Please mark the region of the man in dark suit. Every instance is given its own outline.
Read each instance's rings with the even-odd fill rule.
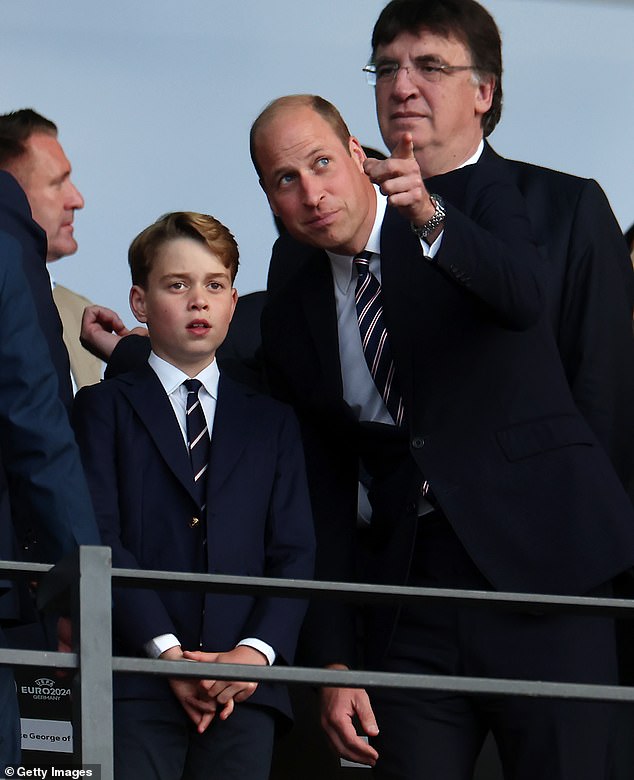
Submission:
[[[317,576],[352,581],[360,576],[381,582],[551,593],[610,593],[610,580],[634,560],[634,514],[607,456],[574,404],[547,316],[548,265],[534,247],[522,197],[502,161],[488,152],[482,162],[423,182],[407,132],[387,162],[368,161],[331,105],[308,95],[277,100],[253,123],[251,153],[270,204],[290,232],[274,246],[273,261],[298,264],[303,270],[271,293],[262,320],[264,356],[273,393],[295,407],[302,425],[317,534]],[[323,692],[323,720],[332,743],[341,755],[375,765],[378,777],[468,778],[486,731],[494,731],[508,777],[602,778],[611,710],[604,705],[453,696],[329,689]],[[422,608],[371,611],[365,635],[366,664],[389,670],[609,683],[616,679],[613,627],[609,620]],[[404,411],[403,425],[395,425],[399,413],[390,411],[392,390],[373,384],[357,323],[353,256],[370,251],[370,270],[380,282],[384,325]],[[340,668],[354,664],[354,621],[344,607],[310,610],[305,639],[314,661]],[[472,80],[465,47],[457,41],[435,41],[434,52],[459,70],[451,72],[454,108],[476,127],[491,104],[494,79]],[[372,480],[373,521],[364,553],[355,527],[359,458]],[[365,745],[351,726],[355,714],[375,747]],[[389,206],[364,174],[364,167],[389,197]]]
[[[16,557],[12,522],[13,506],[18,500],[37,532],[40,556],[43,560],[55,562],[80,544],[98,544],[99,540],[91,504],[74,440],[64,408],[58,396],[58,383],[47,346],[37,321],[37,307],[25,276],[25,259],[31,250],[26,240],[22,245],[4,230],[0,230],[0,447],[2,455],[0,469],[0,560],[10,560]],[[10,668],[0,668],[0,768],[20,761],[20,737],[15,688]],[[0,584],[0,624],[14,622],[21,617],[16,590],[4,579]],[[0,629],[0,643],[5,643]],[[0,213],[6,216],[3,203]]]
[[[574,401],[606,450],[623,484],[632,492],[634,481],[634,350],[631,323],[634,294],[634,279],[618,226],[605,195],[596,182],[522,162],[505,160],[508,171],[523,195],[536,242],[548,265],[547,308]],[[454,169],[472,154],[474,143],[491,134],[500,119],[502,104],[502,63],[500,34],[491,16],[474,0],[393,0],[382,11],[373,31],[370,76],[375,85],[377,115],[386,146],[395,148],[404,130],[412,133],[417,161],[425,178]],[[447,101],[438,98],[438,90],[420,75],[429,64],[454,65],[437,59],[438,52],[429,46],[429,33],[463,42],[475,80],[485,73],[496,79],[491,106],[483,117],[481,130],[470,136],[468,122],[446,123]],[[634,777],[629,751],[631,719],[623,709],[621,731],[628,734],[621,749],[615,737],[614,763],[622,766],[623,776]],[[622,679],[628,681],[632,644],[628,638],[629,620],[619,624],[619,649]],[[629,572],[614,583],[618,594],[632,597],[632,578]],[[451,68],[443,74],[442,83],[452,80]],[[487,148],[480,159],[493,151]]]
[[[577,406],[601,441],[625,485],[634,475],[634,347],[631,324],[634,301],[634,279],[617,222],[605,196],[596,182],[522,162],[503,161],[524,198],[534,240],[547,264],[547,306],[565,371]],[[373,30],[369,80],[374,83],[377,115],[384,142],[393,151],[405,130],[412,134],[416,159],[424,179],[456,169],[480,150],[481,141],[491,134],[500,119],[502,107],[502,59],[500,34],[491,15],[474,0],[394,0],[384,8]],[[459,76],[439,56],[439,50],[430,45],[436,36],[461,42],[466,47],[460,64],[473,66],[465,74],[476,80],[494,78],[491,106],[475,126],[451,104],[451,98],[439,93]],[[421,76],[426,68],[446,65],[437,86]]]
[[[63,342],[61,321],[52,297],[50,278],[46,269],[47,242],[45,233],[33,220],[26,195],[12,175],[4,171],[0,171],[0,228],[16,239],[22,248],[22,256],[23,270],[31,290],[35,305],[34,310],[43,334],[46,339],[57,377],[57,386],[56,391],[68,410],[72,401],[69,357]]]
[[[26,193],[34,219],[47,235],[47,263],[52,278],[51,263],[77,252],[78,245],[73,232],[74,212],[84,206],[83,197],[71,179],[71,165],[58,139],[58,128],[53,122],[32,109],[23,109],[0,115],[0,168],[14,176]],[[79,330],[83,310],[91,301],[52,280],[53,298],[63,324],[63,337],[70,359],[71,374],[76,388],[97,382],[101,379],[101,363],[79,344]]]
[[[314,538],[300,436],[291,410],[232,381],[218,370],[215,353],[226,334],[238,296],[232,284],[238,265],[237,247],[229,231],[212,217],[182,212],[165,216],[140,234],[129,249],[133,281],[131,304],[134,314],[151,331],[152,353],[143,368],[78,392],[72,414],[104,544],[111,545],[115,566],[293,578],[312,577]],[[115,681],[115,753],[117,778],[267,778],[275,723],[290,716],[287,691],[282,685],[167,679],[128,675]],[[300,600],[178,591],[129,590],[114,595],[115,645],[122,654],[264,665],[291,662],[305,606]],[[189,422],[202,406],[205,429],[194,437]],[[189,381],[199,383],[199,404],[189,407]],[[192,473],[199,447],[208,441],[211,432],[211,448]]]

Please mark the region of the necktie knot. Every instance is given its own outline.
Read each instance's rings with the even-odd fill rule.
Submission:
[[[193,392],[197,394],[202,386],[202,382],[197,379],[188,379],[183,382],[189,394],[190,393]]]
[[[356,269],[359,277],[362,278],[369,272],[369,264],[371,257],[373,253],[367,250],[363,250],[363,251],[359,253],[353,258],[353,262]]]

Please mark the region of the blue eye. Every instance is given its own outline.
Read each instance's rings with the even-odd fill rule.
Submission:
[[[330,162],[329,158],[325,157],[324,157],[317,159],[317,166],[320,167],[326,167]]]

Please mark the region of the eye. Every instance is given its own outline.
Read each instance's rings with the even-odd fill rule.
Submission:
[[[223,289],[223,285],[219,282],[209,282],[208,287],[213,290],[219,290]]]
[[[433,64],[426,62],[421,63],[415,63],[417,71],[424,75],[434,75],[439,73],[443,70],[443,66]]]
[[[291,173],[287,173],[280,176],[279,181],[279,185],[282,186],[288,186],[294,179],[294,175]]]
[[[169,287],[174,290],[181,290],[185,288],[185,284],[184,283],[180,281],[176,281],[176,282],[171,283]]]
[[[318,159],[316,163],[316,167],[321,168],[327,167],[330,163],[330,159],[326,157],[322,157]]]
[[[400,65],[395,62],[384,62],[376,65],[376,76],[377,80],[385,80],[393,78]]]

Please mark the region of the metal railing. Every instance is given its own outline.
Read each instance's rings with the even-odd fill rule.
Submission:
[[[55,566],[0,561],[0,577],[42,576],[38,589],[38,606],[46,610],[71,612],[73,619],[73,644],[76,650],[71,653],[0,649],[0,665],[23,666],[42,666],[76,671],[73,693],[73,727],[83,763],[101,765],[101,780],[113,780],[112,724],[112,673],[129,672],[170,676],[353,687],[385,687],[450,691],[458,693],[509,695],[634,703],[634,687],[530,681],[526,680],[403,674],[369,671],[339,671],[313,668],[277,666],[267,667],[230,664],[192,664],[188,662],[112,656],[111,594],[113,586],[191,589],[237,594],[253,593],[302,598],[336,598],[354,602],[393,603],[421,602],[487,606],[492,609],[515,610],[536,610],[542,613],[566,612],[574,614],[634,618],[634,599],[571,597],[327,582],[288,580],[253,577],[119,569],[112,569],[110,547],[80,547],[77,553]]]

